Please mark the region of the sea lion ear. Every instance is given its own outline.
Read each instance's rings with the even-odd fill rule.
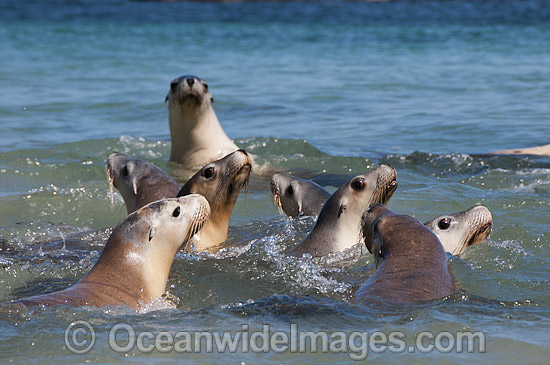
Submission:
[[[302,205],[299,201],[298,203],[298,216],[303,216],[304,214]]]
[[[152,227],[149,232],[149,240],[150,242],[153,238],[155,234],[155,229],[156,228]]]
[[[342,213],[343,213],[346,208],[347,207],[343,204],[342,204],[339,209],[338,213],[338,217],[339,219]]]
[[[365,212],[362,216],[361,218],[360,243],[363,243],[361,247],[365,247],[368,251],[368,252],[372,254],[372,248],[373,244],[372,243],[369,239],[369,234],[365,231],[370,229],[367,224],[367,212]]]
[[[164,103],[168,102],[169,101],[169,97],[170,93],[169,92],[166,96]]]
[[[345,200],[340,206],[338,212],[338,217],[339,219],[341,215],[345,210],[347,208]]]
[[[384,259],[384,255],[382,251],[381,247],[380,245],[380,249],[374,254],[374,259],[376,268],[378,268],[380,264]]]
[[[138,190],[137,183],[135,179],[133,179],[132,182],[132,186],[134,195],[137,196],[138,192]]]
[[[380,264],[383,259],[384,261],[383,245],[383,241],[381,237],[378,232],[378,226],[380,223],[380,218],[373,222],[371,230],[371,235],[373,239],[372,247],[369,251],[374,255],[374,260],[377,269]]]
[[[214,99],[215,98],[211,97],[211,103],[214,103]]]
[[[297,181],[292,181],[290,184],[291,189],[292,187],[292,194],[295,198],[296,197],[296,193],[300,191],[300,185]],[[296,201],[298,208],[298,215],[301,216],[303,215],[303,205],[301,199],[300,201]]]

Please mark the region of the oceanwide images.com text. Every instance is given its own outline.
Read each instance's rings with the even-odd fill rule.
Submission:
[[[290,324],[289,331],[273,331],[270,325],[264,324],[261,330],[253,331],[246,324],[236,331],[219,332],[213,331],[181,331],[177,332],[161,331],[156,332],[136,331],[129,323],[117,323],[110,328],[108,335],[108,345],[114,352],[124,354],[136,351],[143,353],[150,353],[154,351],[161,353],[173,352],[178,353],[265,353],[269,352],[280,353],[325,353],[330,354],[345,353],[353,360],[365,360],[370,353],[382,353],[388,351],[392,353],[428,353],[436,351],[440,353],[486,353],[486,340],[484,332],[449,332],[445,331],[436,333],[427,331],[416,333],[413,340],[407,340],[405,333],[398,331],[387,333],[379,331],[372,332],[360,331],[349,332],[337,331],[301,331],[296,323]],[[75,321],[66,328],[64,339],[66,348],[74,354],[85,354],[91,351],[96,344],[96,333],[94,327],[86,321]]]

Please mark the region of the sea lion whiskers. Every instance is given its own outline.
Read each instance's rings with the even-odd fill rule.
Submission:
[[[248,195],[248,191],[250,182],[250,178],[252,174],[252,167],[253,165],[251,163],[250,167],[250,171],[245,180],[243,184],[242,188],[244,191],[244,199],[246,200]],[[244,166],[240,169],[242,170],[245,166]]]
[[[185,239],[181,246],[187,246],[186,243],[190,242],[192,237],[196,235],[200,235],[200,231],[204,225],[207,220],[206,218],[210,215],[210,209],[209,205],[205,205],[200,207],[193,215],[192,220],[192,224],[188,234]]]
[[[280,215],[284,214],[283,206],[282,204],[281,197],[281,193],[279,188],[275,181],[271,180],[270,183],[270,189],[272,193],[272,201],[274,206],[277,210]]]
[[[386,205],[393,194],[396,190],[398,185],[397,180],[397,175],[394,168],[393,170],[395,173],[395,177],[387,181],[389,177],[392,177],[390,172],[387,174],[382,174],[378,177],[377,181],[377,185],[383,187],[379,191],[377,199],[379,200],[374,200],[370,203],[381,203]]]
[[[480,215],[475,217],[475,221],[471,224],[477,227],[468,235],[466,239],[463,240],[463,243],[458,252],[461,252],[470,246],[479,243],[484,240],[488,238],[490,234],[492,226],[492,222],[487,223],[484,221],[484,217]]]

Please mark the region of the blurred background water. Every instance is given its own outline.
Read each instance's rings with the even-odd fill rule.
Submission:
[[[216,255],[177,255],[170,277],[169,292],[179,299],[177,309],[135,314],[123,309],[95,310],[60,308],[0,314],[0,359],[37,362],[44,358],[62,361],[117,361],[126,358],[107,347],[108,330],[117,322],[133,323],[137,331],[240,330],[243,323],[258,331],[264,323],[287,333],[291,322],[308,331],[403,331],[411,342],[420,331],[483,331],[488,341],[486,354],[370,354],[369,358],[391,362],[414,361],[545,361],[550,351],[549,271],[550,157],[489,155],[492,150],[548,144],[550,125],[550,8],[546,1],[393,1],[381,3],[335,1],[234,3],[99,1],[1,1],[0,6],[0,219],[0,302],[61,289],[82,277],[95,262],[112,227],[126,215],[120,195],[111,196],[104,171],[105,159],[114,150],[151,161],[183,182],[177,165],[168,162],[170,143],[167,108],[164,101],[171,80],[183,74],[195,74],[207,80],[215,101],[214,107],[228,135],[264,163],[308,177],[333,191],[349,178],[381,163],[391,163],[398,171],[399,188],[391,200],[391,209],[425,220],[483,203],[493,212],[493,234],[487,243],[469,248],[463,259],[452,258],[452,267],[462,289],[445,300],[387,308],[349,305],[350,294],[375,270],[370,255],[354,250],[323,263],[285,258],[284,254],[302,240],[314,224],[313,218],[285,219],[273,208],[267,180],[255,179],[247,194],[242,194],[232,216],[229,240],[237,246]],[[186,361],[349,361],[348,354],[287,353],[184,354]],[[99,343],[86,357],[71,354],[62,343],[65,326],[80,318],[95,325]],[[181,354],[143,354],[136,350],[128,355],[135,363],[178,359]]]

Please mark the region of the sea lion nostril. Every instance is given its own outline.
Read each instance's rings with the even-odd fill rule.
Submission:
[[[185,80],[187,81],[187,82],[190,87],[193,86],[193,85],[195,81],[195,79],[193,78],[189,78]]]

